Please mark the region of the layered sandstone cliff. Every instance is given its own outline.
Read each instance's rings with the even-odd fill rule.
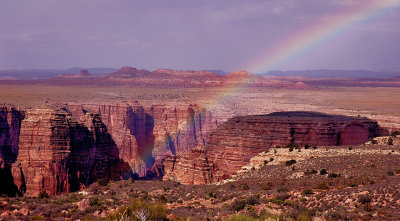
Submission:
[[[85,124],[80,124],[73,119],[69,114],[61,110],[47,109],[39,109],[26,114],[26,118],[22,121],[19,142],[19,151],[17,160],[12,167],[12,173],[14,181],[20,192],[29,195],[36,195],[43,191],[52,194],[79,190],[82,186],[86,186],[100,178],[105,179],[119,179],[130,174],[129,169],[124,162],[119,159],[119,154],[118,149],[108,133],[106,128],[97,115],[85,115],[83,120]]]
[[[65,109],[69,112],[77,119],[81,119],[86,113],[98,113],[107,128],[119,151],[119,157],[129,164],[133,172],[141,177],[146,176],[149,171],[152,167],[156,159],[164,157],[166,155],[178,155],[188,151],[199,144],[203,146],[210,131],[216,128],[216,123],[210,112],[196,105],[151,105],[145,108],[136,102],[135,103],[98,105],[94,104],[78,105],[68,105]]]
[[[311,145],[349,145],[362,144],[370,139],[379,135],[381,131],[376,121],[374,121],[364,118],[357,118],[342,116],[334,116],[317,113],[303,112],[281,112],[267,115],[236,117],[230,119],[218,127],[208,138],[205,148],[201,153],[195,152],[174,158],[166,159],[165,166],[165,180],[175,180],[189,184],[201,184],[218,182],[228,178],[250,162],[250,159],[259,153],[267,150],[272,147],[279,146],[285,146],[289,144],[302,146],[306,144]],[[193,179],[194,174],[201,178]],[[199,165],[199,161],[204,163]]]

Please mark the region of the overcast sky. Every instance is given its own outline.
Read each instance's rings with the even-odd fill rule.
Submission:
[[[247,64],[275,45],[279,45],[288,37],[308,27],[326,15],[338,13],[355,4],[362,4],[366,0],[201,0],[82,0],[0,0],[0,68],[56,68],[79,67],[113,67],[130,66],[152,70],[159,68],[184,69],[217,69],[228,71],[247,68]],[[379,70],[400,70],[400,9],[396,8],[380,16],[362,23],[342,34],[319,46],[279,68],[283,70],[306,69],[356,69]]]

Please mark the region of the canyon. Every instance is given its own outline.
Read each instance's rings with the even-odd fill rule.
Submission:
[[[6,194],[13,195],[17,194],[36,195],[44,191],[52,195],[59,193],[77,191],[100,179],[109,180],[134,179],[148,176],[156,159],[166,154],[175,155],[189,150],[194,146],[203,145],[210,131],[217,126],[210,112],[194,104],[176,106],[154,105],[145,108],[135,101],[130,104],[68,104],[61,108],[45,108],[29,110],[18,110],[8,107],[2,107],[0,121],[1,179],[6,181],[1,191]]]
[[[384,133],[376,121],[365,118],[350,117],[309,112],[279,112],[263,115],[233,117],[219,124],[209,111],[195,104],[178,103],[173,106],[158,104],[143,106],[136,102],[109,104],[84,104],[68,103],[62,108],[48,108],[25,110],[20,110],[10,107],[2,107],[1,112],[1,177],[5,180],[2,192],[11,195],[16,194],[37,195],[44,191],[52,195],[59,193],[77,191],[100,179],[109,180],[116,180],[161,177],[165,180],[172,180],[187,184],[203,184],[216,183],[228,179],[249,162],[251,158],[272,147],[281,146],[328,145],[356,145],[364,143]]]
[[[233,72],[223,77],[207,71],[180,71],[164,69],[149,71],[124,67],[109,74],[94,75],[84,70],[76,74],[64,74],[48,80],[10,81],[1,81],[0,98],[3,103],[0,118],[0,151],[1,165],[2,193],[13,195],[17,194],[36,195],[43,191],[52,195],[65,192],[73,192],[86,187],[100,179],[109,180],[161,178],[187,184],[209,184],[221,182],[233,176],[255,156],[276,146],[284,147],[289,144],[301,146],[307,145],[314,146],[358,145],[386,133],[376,123],[390,132],[399,128],[398,101],[392,97],[399,93],[396,86],[376,89],[372,87],[349,87],[341,88],[320,86],[320,82],[336,80],[295,77],[254,76],[245,71]],[[327,114],[306,113],[298,111],[318,112]]]
[[[197,147],[187,154],[179,156],[174,156],[167,159],[164,164],[165,173],[164,180],[171,180],[187,184],[206,184],[222,182],[223,180],[228,179],[244,166],[250,163],[251,158],[264,151],[268,151],[271,147],[283,147],[292,148],[307,146],[326,146],[349,145],[360,145],[386,132],[375,121],[365,118],[331,115],[309,112],[278,112],[266,115],[262,115],[235,117],[230,119],[218,127],[215,131],[211,133],[204,147]]]

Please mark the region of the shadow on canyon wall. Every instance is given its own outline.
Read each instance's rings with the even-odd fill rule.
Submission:
[[[11,172],[11,165],[16,161],[18,154],[18,141],[21,123],[21,122],[24,117],[23,113],[21,113],[13,108],[0,107],[0,181],[0,195],[6,194],[11,196],[17,194],[17,186],[14,184],[13,179]]]

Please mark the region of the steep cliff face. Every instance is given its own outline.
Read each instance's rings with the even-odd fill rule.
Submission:
[[[24,117],[23,113],[16,109],[11,107],[0,107],[0,181],[0,194],[7,194],[11,195],[15,194],[16,190],[11,174],[11,166],[15,161],[17,157],[18,153],[18,149],[20,128],[21,122]]]
[[[198,145],[204,146],[206,139],[211,131],[216,128],[216,121],[212,117],[211,112],[194,104],[177,106],[155,105],[151,106],[148,112],[154,118],[155,126],[154,124],[155,146],[153,154],[156,158],[166,154],[179,155],[190,150]]]
[[[12,167],[12,173],[14,181],[20,192],[29,195],[36,195],[43,191],[52,194],[79,190],[81,186],[86,186],[100,178],[107,179],[118,179],[123,176],[129,174],[129,168],[119,158],[119,153],[115,144],[98,115],[86,115],[82,117],[85,124],[79,124],[67,113],[61,110],[45,109],[39,109],[27,114],[21,125],[19,148],[19,153],[16,161]]]
[[[194,104],[170,105],[152,105],[145,108],[136,102],[131,104],[90,105],[68,105],[66,110],[72,114],[75,118],[79,119],[87,113],[98,113],[108,130],[119,150],[119,157],[129,164],[133,171],[140,177],[146,176],[149,172],[156,160],[162,158],[166,155],[178,155],[188,151],[200,144],[204,145],[206,139],[210,131],[216,127],[216,123],[210,112]]]
[[[140,176],[144,176],[147,170],[155,162],[151,154],[154,144],[154,137],[153,133],[154,123],[154,119],[146,113],[144,111],[143,107],[139,105],[135,105],[131,106],[126,104],[124,105],[101,105],[99,108],[99,113],[104,123],[108,129],[119,150],[119,154],[120,158],[129,163],[133,171]]]
[[[342,116],[334,116],[317,113],[301,112],[281,112],[267,115],[236,117],[230,119],[219,127],[212,133],[207,141],[205,149],[196,159],[193,153],[173,159],[165,163],[165,179],[172,179],[187,183],[201,184],[218,182],[228,178],[239,170],[242,166],[247,165],[252,157],[263,151],[267,150],[271,147],[295,144],[302,146],[306,144],[311,145],[326,145],[363,144],[368,140],[379,135],[380,129],[377,122],[364,118],[357,118]],[[209,171],[207,176],[212,179],[203,179],[204,176],[203,171]],[[195,181],[191,178],[194,174],[198,174],[197,176],[202,178]],[[199,166],[199,160],[205,164],[204,168],[195,168]]]
[[[203,146],[210,131],[216,127],[216,123],[209,112],[196,105],[180,105],[176,106],[160,105],[153,105],[145,108],[137,103],[130,104],[120,104],[100,105],[96,104],[80,105],[68,105],[61,110],[57,109],[39,109],[28,112],[23,120],[23,115],[18,112],[13,112],[8,109],[1,112],[0,138],[1,150],[0,155],[2,164],[7,170],[1,170],[0,175],[4,180],[11,181],[7,185],[15,191],[29,195],[36,195],[43,191],[52,194],[79,190],[82,186],[86,186],[101,178],[116,180],[138,176],[142,177],[152,175],[151,170],[155,163],[157,158],[162,159],[167,155],[179,155],[187,152],[197,145]],[[157,176],[163,176],[161,165]]]
[[[214,169],[212,162],[209,162],[205,153],[204,147],[199,146],[194,148],[183,157],[181,156],[170,156],[164,159],[164,172],[165,174],[163,178],[165,180],[170,180],[180,182],[186,184],[207,184],[213,182],[213,176],[215,173]]]

